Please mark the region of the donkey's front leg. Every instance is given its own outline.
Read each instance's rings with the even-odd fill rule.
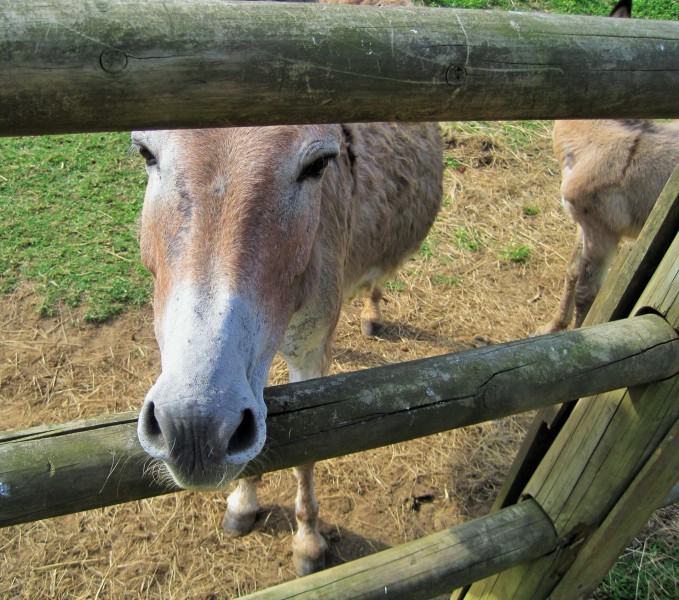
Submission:
[[[574,325],[577,329],[581,326],[591,307],[606,277],[609,268],[615,256],[619,240],[616,236],[604,231],[588,231],[583,228],[583,252],[575,297],[575,320]]]
[[[293,471],[297,481],[297,492],[295,506],[297,530],[293,538],[293,565],[297,574],[303,576],[321,570],[325,567],[325,558],[327,543],[318,530],[318,518],[319,506],[315,496],[313,475],[314,463],[294,467]],[[310,350],[288,359],[290,382],[297,382],[328,374],[330,362],[332,333],[333,328],[329,328],[325,334],[323,343]],[[338,312],[333,322],[336,323]]]
[[[297,531],[293,539],[293,564],[298,576],[303,576],[324,569],[327,544],[325,540],[318,530],[318,512],[319,506],[315,497],[313,475],[314,463],[294,468],[294,473],[298,483],[295,508]]]
[[[256,516],[259,506],[257,495],[257,488],[261,480],[261,476],[245,477],[239,481],[236,489],[228,496],[226,513],[224,517],[222,525],[223,529],[234,536],[242,536],[251,532],[254,526]]]

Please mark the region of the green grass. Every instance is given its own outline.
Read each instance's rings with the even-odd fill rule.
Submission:
[[[529,246],[523,245],[512,245],[502,250],[502,260],[519,264],[524,264],[528,262],[532,254],[532,250]]]
[[[435,274],[432,278],[432,283],[438,286],[445,287],[455,287],[459,286],[461,282],[459,278],[460,277],[441,274]]]
[[[423,258],[428,259],[432,258],[435,254],[435,249],[437,242],[429,237],[424,240],[421,246],[420,250],[420,254]]]
[[[453,231],[453,235],[459,248],[466,251],[472,252],[476,252],[480,250],[482,245],[481,236],[475,229],[468,229],[464,227],[455,227]]]
[[[445,128],[452,136],[456,133],[467,135],[482,135],[488,138],[489,144],[502,145],[517,153],[525,153],[532,148],[536,140],[543,140],[545,135],[551,135],[552,121],[511,121],[507,122],[497,121],[467,121],[445,123]],[[459,166],[453,157],[446,157],[445,162],[446,166]],[[488,151],[492,151],[491,146]]]
[[[453,168],[457,168],[461,166],[462,164],[458,161],[452,157],[446,156],[448,157],[444,157],[444,165],[447,167]]]
[[[388,280],[385,284],[385,289],[391,292],[401,293],[405,290],[405,286],[402,280],[398,279],[393,280]]]
[[[645,545],[641,548],[631,547],[621,556],[593,595],[594,600],[612,600],[651,599],[655,600],[679,598],[679,546],[660,541]]]
[[[139,215],[145,182],[145,175],[139,161],[127,156],[129,134],[100,134],[15,138],[0,138],[0,209],[4,224],[0,231],[0,292],[12,292],[22,281],[34,286],[40,298],[40,312],[45,315],[53,314],[61,303],[73,307],[85,305],[85,318],[92,321],[102,321],[122,312],[129,306],[143,304],[150,295],[150,279],[139,260],[136,222]]]
[[[614,2],[605,0],[424,0],[424,5],[462,8],[485,9],[490,8],[494,9],[520,11],[537,11],[559,13],[604,16],[609,14]],[[633,5],[633,13],[635,18],[660,19],[679,20],[679,3],[675,0],[636,0]]]

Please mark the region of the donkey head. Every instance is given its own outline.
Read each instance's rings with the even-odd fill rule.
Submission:
[[[132,143],[146,160],[148,182],[142,214],[141,239],[142,260],[154,278],[154,310],[155,330],[161,353],[161,374],[145,399],[139,419],[138,436],[143,448],[153,457],[164,461],[177,484],[189,488],[219,488],[229,483],[262,449],[266,436],[263,390],[270,365],[291,317],[313,291],[320,258],[317,246],[324,171],[337,169],[334,159],[340,151],[340,127],[328,125],[287,127],[133,132]]]

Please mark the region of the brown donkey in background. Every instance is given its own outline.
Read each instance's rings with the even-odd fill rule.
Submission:
[[[567,269],[564,294],[558,309],[550,322],[538,330],[537,335],[566,329],[575,314],[575,327],[580,327],[600,288],[617,251],[619,242],[624,237],[636,239],[665,184],[679,160],[679,121],[666,123],[632,120],[561,120],[555,122],[553,133],[553,146],[562,171],[562,194],[565,207],[577,225],[576,241]],[[614,8],[610,16],[626,18],[631,16],[631,0],[622,0]]]

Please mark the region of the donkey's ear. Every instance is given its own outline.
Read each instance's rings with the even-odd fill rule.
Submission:
[[[609,16],[613,17],[622,18],[631,18],[632,8],[632,0],[620,0],[613,8]]]

